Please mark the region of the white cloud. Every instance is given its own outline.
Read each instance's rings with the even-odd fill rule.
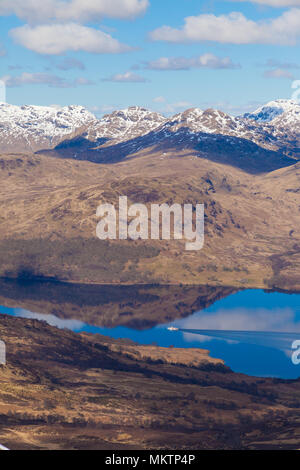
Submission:
[[[200,56],[191,58],[179,57],[175,57],[171,58],[163,57],[151,62],[146,63],[146,68],[154,70],[164,71],[167,70],[188,70],[194,68],[226,69],[238,68],[240,66],[233,63],[229,57],[221,58],[217,57],[211,53],[207,53]]]
[[[149,0],[41,0],[1,0],[0,7],[0,15],[5,15],[14,14],[29,23],[43,23],[53,21],[63,22],[74,21],[82,23],[98,20],[106,17],[124,19],[131,19],[144,13],[149,5]]]
[[[261,5],[266,5],[274,7],[285,7],[296,6],[300,6],[300,0],[250,0],[254,3],[263,4]],[[234,0],[244,2],[249,0]]]
[[[265,71],[264,76],[266,78],[273,78],[292,79],[293,81],[294,77],[293,74],[288,71],[284,69],[278,68],[274,69]]]
[[[18,76],[6,75],[0,79],[5,82],[7,87],[16,87],[24,85],[47,85],[51,87],[62,88],[69,88],[84,85],[90,85],[93,83],[86,79],[81,77],[71,81],[68,81],[60,77],[53,74],[43,73],[29,73],[25,72]]]
[[[15,65],[9,65],[8,68],[10,70],[20,70],[24,68],[23,66],[17,64]]]
[[[166,98],[162,96],[158,96],[159,97],[155,97],[153,100],[153,102],[158,103],[164,103],[166,102]]]
[[[204,14],[197,16],[186,17],[184,25],[181,29],[164,26],[155,30],[150,33],[150,38],[155,41],[164,41],[176,43],[184,43],[206,41],[213,41],[222,43],[245,44],[255,43],[258,44],[278,44],[295,45],[300,37],[300,9],[294,8],[284,12],[281,16],[256,22],[247,18],[241,12],[233,12],[226,15],[215,16],[214,14]]]
[[[192,104],[190,102],[186,101],[179,101],[170,105],[168,106],[175,111],[177,110],[189,108],[188,107],[192,106]]]
[[[120,106],[116,106],[104,104],[105,105],[97,106],[99,105],[90,106],[88,107],[89,111],[98,116],[109,113],[113,113],[112,112],[120,109]]]
[[[233,115],[242,115],[248,112],[252,112],[265,103],[257,101],[252,101],[244,103],[239,104],[235,104],[231,102],[227,101],[221,101],[213,102],[200,102],[200,108],[202,109],[213,108],[221,110],[226,113]]]
[[[162,112],[172,114],[180,112],[192,107],[192,103],[191,103],[187,101],[180,101],[172,103],[167,103],[163,109],[162,108]]]
[[[74,23],[64,24],[40,25],[34,27],[27,25],[13,29],[10,33],[15,41],[28,49],[41,54],[55,55],[63,53],[67,51],[82,51],[99,54],[104,53],[119,53],[131,50],[129,46],[122,44],[117,40],[113,38],[107,33]]]
[[[117,82],[128,83],[144,83],[148,81],[147,79],[141,76],[130,71],[129,71],[122,74],[116,74],[112,76],[109,78],[103,79],[103,81]]]
[[[76,78],[73,82],[73,83],[76,87],[77,85],[80,86],[93,85],[94,83],[94,82],[84,77],[78,77],[80,78]]]
[[[159,110],[159,112],[164,113],[172,114],[177,113],[192,107],[192,103],[189,102],[184,100],[175,102],[168,102],[167,98],[163,96],[158,96],[153,99],[153,102],[158,104],[159,105],[163,105]]]
[[[61,70],[67,71],[68,70],[75,69],[84,70],[85,68],[84,64],[81,61],[74,58],[66,58],[55,66]]]
[[[259,66],[266,67],[274,68],[289,69],[299,69],[300,67],[300,65],[295,63],[289,62],[283,62],[279,60],[273,59],[269,59],[263,64],[259,64]]]

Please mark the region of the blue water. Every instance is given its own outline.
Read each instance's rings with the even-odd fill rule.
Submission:
[[[62,320],[52,315],[30,312],[26,310],[1,307],[1,312],[16,316],[41,319],[61,328],[67,328],[77,332],[98,333],[115,338],[127,338],[142,344],[155,344],[165,347],[173,346],[183,348],[201,348],[210,350],[211,356],[223,359],[232,370],[254,376],[266,376],[288,378],[300,378],[300,365],[294,365],[291,359],[293,341],[300,339],[300,294],[269,293],[259,290],[245,290],[229,296],[216,302],[208,308],[195,313],[184,319],[179,320],[166,325],[160,325],[144,331],[139,331],[123,327],[110,328],[102,328],[89,325],[76,320]],[[208,330],[217,337],[210,337],[206,335],[166,330],[170,326],[191,330]],[[280,340],[282,335],[275,335],[272,342],[268,341],[268,333],[264,337],[261,333],[253,334],[255,332],[289,332],[284,343]],[[241,333],[236,341],[236,336],[229,331],[237,330]],[[218,337],[220,329],[222,338]]]

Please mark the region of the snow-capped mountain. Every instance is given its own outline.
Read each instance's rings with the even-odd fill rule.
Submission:
[[[88,138],[95,141],[99,139],[108,139],[116,144],[125,140],[130,140],[153,131],[166,121],[166,118],[159,113],[153,112],[141,107],[134,106],[126,109],[120,110],[104,116],[104,117],[90,126],[87,132]]]
[[[67,137],[53,150],[48,154],[68,158],[73,158],[98,162],[110,162],[119,161],[130,155],[140,152],[163,154],[167,152],[176,153],[189,150],[190,154],[200,157],[211,159],[218,162],[234,165],[252,172],[269,171],[293,163],[291,147],[285,140],[286,148],[284,153],[281,140],[274,133],[274,127],[266,123],[262,124],[253,119],[240,117],[233,117],[221,111],[211,109],[203,110],[197,108],[189,109],[168,119],[159,114],[148,111],[143,108],[132,107],[126,110],[118,111],[104,117],[86,128],[84,132]]]
[[[260,122],[270,122],[282,115],[290,116],[291,122],[293,121],[293,116],[296,120],[300,120],[300,105],[295,101],[291,100],[277,99],[279,100],[272,101],[260,107],[256,110],[254,112],[245,114],[243,118],[253,119]]]
[[[272,101],[254,111],[253,113],[244,115],[243,119],[249,121],[255,122],[262,135],[266,135],[265,142],[267,142],[270,137],[274,148],[281,151],[286,155],[296,158],[300,158],[300,105],[297,101],[279,99],[281,100]]]
[[[206,135],[221,135],[247,139],[257,143],[259,143],[263,140],[261,135],[260,128],[253,122],[244,119],[240,119],[229,115],[221,111],[213,109],[202,110],[198,108],[192,108],[176,115],[165,123],[164,128],[176,134],[182,132],[184,130],[193,138],[197,136],[202,139]]]
[[[158,113],[136,106],[114,112],[98,119],[83,107],[71,106],[63,108],[28,106],[19,107],[0,103],[0,151],[5,152],[40,151],[64,157],[90,160],[96,162],[117,161],[140,151],[150,149],[158,152],[190,150],[199,156],[233,164],[238,161],[240,168],[250,160],[254,167],[274,168],[287,165],[300,158],[300,105],[294,101],[286,100],[278,100],[266,104],[252,113],[235,118],[221,111],[212,109],[202,110],[198,108],[189,109],[172,117],[167,118]]]
[[[169,122],[174,132],[176,132],[183,127],[189,128],[191,132],[197,133],[201,132],[211,134],[223,134],[240,136],[244,134],[246,130],[243,122],[221,111],[213,109],[202,110],[198,108],[192,108],[178,114],[171,118]]]
[[[0,102],[0,148],[1,152],[34,152],[46,148],[53,148],[60,142],[62,138],[83,127],[91,124],[96,121],[96,117],[83,107],[79,106],[57,107],[27,106],[17,106]]]

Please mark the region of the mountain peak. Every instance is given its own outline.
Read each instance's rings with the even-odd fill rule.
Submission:
[[[103,121],[111,120],[116,118],[120,118],[126,120],[132,120],[136,121],[138,119],[142,120],[143,119],[151,117],[152,119],[161,121],[165,120],[164,116],[156,112],[147,109],[143,107],[135,106],[130,106],[130,107],[114,111],[112,113],[104,115],[100,122]]]
[[[289,113],[300,112],[300,105],[297,101],[285,99],[276,99],[278,100],[271,101],[255,110],[254,112],[245,114],[243,117],[247,119],[251,119],[262,122],[269,122],[280,116],[285,113]]]
[[[185,111],[175,114],[171,119],[175,121],[176,120],[180,119],[181,120],[192,118],[196,119],[202,116],[203,112],[200,108],[195,108],[190,108],[185,110]]]
[[[113,139],[115,143],[122,141],[125,138],[129,140],[138,136],[149,133],[157,128],[165,122],[166,118],[162,115],[156,112],[151,111],[145,108],[137,106],[132,106],[127,108],[115,111],[110,114],[106,114],[103,118],[96,122],[88,136],[94,140],[101,138]]]
[[[205,110],[202,110],[198,108],[191,108],[174,116],[171,121],[174,131],[178,131],[181,128],[188,128],[190,131],[195,133],[200,132],[210,134],[224,134],[240,136],[245,132],[245,130],[242,122],[220,110],[209,108]]]
[[[44,148],[52,147],[58,144],[60,140],[77,129],[96,121],[96,117],[85,108],[81,106],[68,106],[64,107],[54,106],[45,106],[25,105],[19,106],[6,103],[0,103],[0,115],[2,146],[2,151],[34,151]]]

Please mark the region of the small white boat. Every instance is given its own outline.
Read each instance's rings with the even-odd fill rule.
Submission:
[[[167,328],[169,331],[179,331],[179,328],[171,327]]]

